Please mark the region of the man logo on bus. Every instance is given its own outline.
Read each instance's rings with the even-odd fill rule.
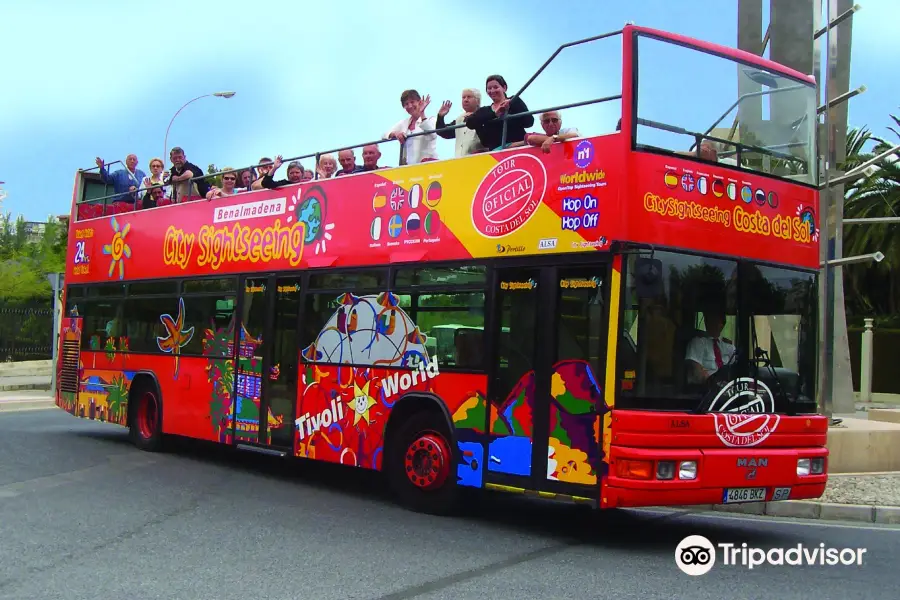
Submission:
[[[574,153],[574,162],[577,167],[583,169],[588,167],[593,162],[594,156],[594,148],[590,140],[583,140],[576,145]]]

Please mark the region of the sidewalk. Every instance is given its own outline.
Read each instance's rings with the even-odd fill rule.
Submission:
[[[23,391],[0,391],[0,413],[30,410],[38,410],[52,408],[56,406],[53,398],[48,391],[38,390],[27,390]]]
[[[38,375],[36,376],[0,376],[0,392],[9,392],[23,390],[42,390],[45,394],[50,391],[51,383],[51,376],[46,376]]]

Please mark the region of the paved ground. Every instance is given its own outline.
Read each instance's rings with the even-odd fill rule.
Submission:
[[[665,511],[623,512],[595,516],[582,509],[500,495],[485,497],[462,517],[442,519],[410,513],[392,505],[371,477],[183,443],[167,454],[144,454],[129,445],[123,428],[78,420],[56,409],[0,413],[0,598],[132,598],[226,599],[301,598],[319,600],[361,598],[403,599],[674,598],[896,598],[896,560],[900,553],[900,528],[814,523]],[[691,579],[676,568],[673,549],[689,534],[703,534],[714,542],[745,542],[752,546],[867,547],[864,566],[759,567],[753,570],[716,565],[711,573]]]

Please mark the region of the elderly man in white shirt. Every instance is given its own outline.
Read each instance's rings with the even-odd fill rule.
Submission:
[[[720,337],[725,323],[725,315],[719,311],[704,312],[704,317],[707,335],[695,337],[688,343],[684,359],[688,362],[688,383],[703,383],[712,375],[730,362],[735,352],[735,348],[731,341]]]
[[[551,149],[552,144],[580,137],[579,131],[575,128],[563,128],[561,116],[558,111],[549,111],[541,114],[540,122],[545,134],[531,133],[527,133],[523,142],[521,145],[528,145],[540,147],[544,153],[549,153]]]
[[[481,94],[479,90],[472,88],[467,88],[462,91],[462,104],[463,112],[448,124],[444,120],[452,105],[452,101],[445,100],[438,112],[436,126],[438,130],[457,125],[464,125],[466,117],[477,111],[481,104]],[[485,151],[475,130],[464,126],[454,130],[446,131],[438,131],[438,135],[445,139],[455,139],[455,156],[460,157]]]
[[[406,157],[406,164],[414,164],[431,160],[438,160],[436,145],[437,136],[434,132],[436,125],[435,117],[428,118],[424,116],[425,110],[430,102],[429,94],[423,100],[417,91],[412,89],[404,91],[401,95],[401,103],[409,115],[393,126],[388,132],[384,134],[383,139],[397,139],[403,147]],[[432,131],[432,133],[418,136],[407,139],[409,135]]]

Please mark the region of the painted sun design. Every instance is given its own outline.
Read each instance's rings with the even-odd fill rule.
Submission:
[[[353,398],[348,402],[348,406],[354,413],[354,425],[358,424],[360,420],[365,420],[367,424],[371,424],[370,415],[370,410],[376,403],[375,399],[369,394],[369,389],[371,382],[367,381],[361,389],[358,384],[354,383]]]
[[[121,230],[115,217],[112,217],[110,222],[114,233],[111,243],[103,246],[102,253],[111,256],[108,277],[112,277],[117,264],[119,272],[118,280],[123,280],[125,267],[124,262],[126,258],[131,258],[132,253],[130,247],[125,240],[131,226],[128,222]]]
[[[816,242],[819,240],[819,230],[814,223],[814,213],[812,207],[807,207],[801,204],[797,207],[796,215],[802,220],[808,224],[810,229],[811,239]]]
[[[194,331],[194,326],[184,330],[184,325],[185,311],[183,298],[179,298],[179,309],[177,319],[173,319],[169,314],[164,314],[160,316],[160,320],[166,329],[167,335],[157,337],[158,348],[163,352],[170,353],[174,356],[175,360],[174,378],[177,379],[179,367],[180,350],[191,341]]]

